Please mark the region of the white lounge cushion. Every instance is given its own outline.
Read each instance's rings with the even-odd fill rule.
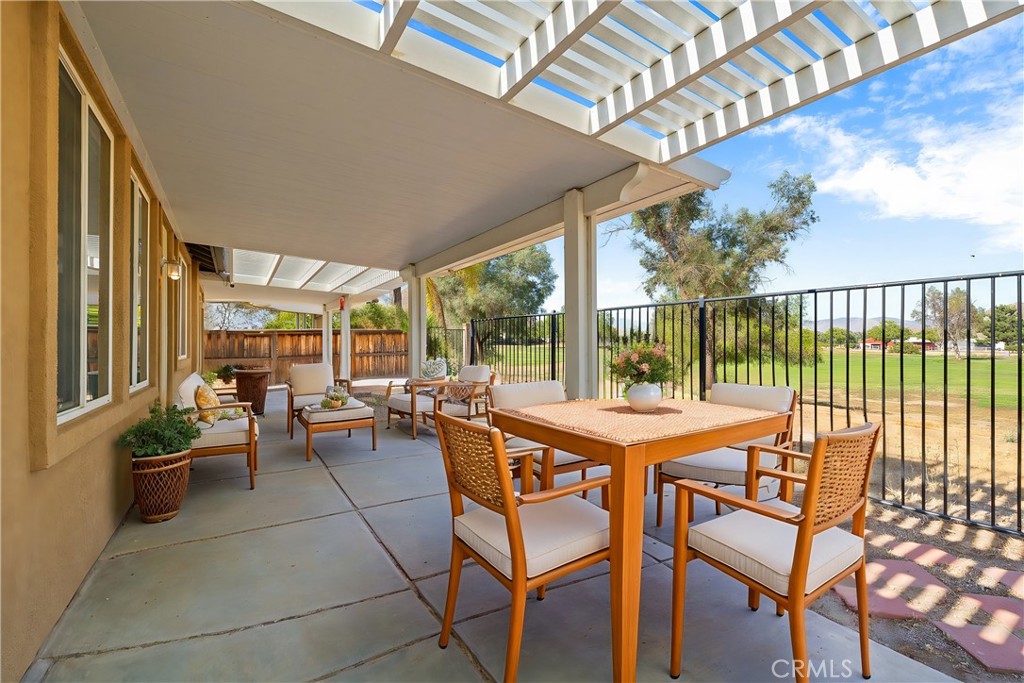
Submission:
[[[513,409],[540,404],[564,401],[568,399],[563,385],[557,380],[496,385],[490,388],[493,399],[493,407],[499,409]]]
[[[337,422],[375,417],[374,412],[372,408],[354,399],[350,399],[349,403],[343,409],[320,411],[312,411],[307,409],[303,411],[303,417],[310,424]]]
[[[779,386],[762,386],[725,383],[716,383],[712,385],[709,401],[712,403],[729,405],[776,412],[789,412],[794,392],[791,388]]]
[[[193,448],[197,448],[247,444],[249,437],[248,427],[249,423],[249,418],[240,418],[231,420],[221,419],[208,428],[202,430],[201,436],[192,442]],[[259,423],[253,419],[255,426],[255,437],[259,437]]]
[[[668,461],[662,464],[662,471],[673,477],[712,482],[728,485],[745,485],[746,475],[747,453],[733,448],[723,447]],[[774,468],[777,464],[777,456],[771,453],[761,452],[759,462],[762,467]]]
[[[334,378],[333,367],[327,363],[316,363],[312,364],[303,364],[295,365],[290,368],[290,381],[294,395],[304,395],[319,394],[321,398],[325,395],[326,387],[334,385]]]
[[[585,457],[570,453],[559,449],[555,449],[554,456],[554,465],[557,466],[584,461]],[[543,448],[546,446],[537,442],[518,437],[513,437],[506,440],[505,446],[508,450],[531,447],[539,448]],[[542,470],[542,455],[539,453],[534,455],[533,467],[537,471]]]
[[[310,405],[319,405],[321,401],[325,398],[325,394],[323,390],[319,393],[317,393],[298,395],[293,396],[293,408],[296,409],[303,408]]]
[[[196,373],[192,373],[178,386],[178,399],[177,404],[179,407],[196,409],[197,405],[195,399],[196,391],[205,383],[201,376]]]
[[[472,404],[468,402],[467,403],[443,401],[441,404],[441,410],[443,414],[464,418],[474,415],[474,408]],[[432,401],[425,401],[430,407],[429,413],[433,411],[433,405]],[[418,399],[417,405],[418,411],[420,403]]]
[[[518,508],[525,548],[527,576],[533,577],[577,559],[606,548],[609,544],[609,517],[606,511],[575,496],[568,496],[541,503],[525,505]],[[512,578],[512,563],[504,516],[481,506],[455,518],[454,523],[455,534],[507,577]]]
[[[439,379],[447,376],[448,368],[446,359],[442,358],[436,358],[432,359],[428,359],[422,362],[420,370],[422,379]]]
[[[458,376],[458,381],[463,382],[468,382],[487,383],[490,381],[491,369],[489,365],[468,365],[460,369]]]
[[[788,595],[788,586],[796,543],[797,527],[744,510],[739,510],[690,527],[688,541],[690,546],[734,569],[781,595]],[[836,526],[815,536],[812,546],[805,593],[812,592],[858,560],[864,553],[864,540]],[[780,501],[779,508],[788,509],[793,507]]]
[[[411,408],[412,394],[404,393],[406,394],[392,394],[387,401],[387,405],[391,408],[407,414],[411,414]],[[421,395],[417,396],[416,407],[419,413],[432,411],[433,407],[433,397]]]

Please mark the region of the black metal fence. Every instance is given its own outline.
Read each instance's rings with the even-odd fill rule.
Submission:
[[[869,421],[882,423],[884,433],[873,475],[871,495],[878,501],[1016,534],[1022,534],[1022,271],[1017,271],[604,309],[597,312],[599,396],[621,396],[622,386],[608,373],[608,361],[623,348],[640,341],[664,343],[674,363],[675,377],[663,387],[667,396],[702,400],[713,381],[790,386],[801,396],[794,437],[809,446],[815,434]],[[474,361],[491,364],[507,382],[564,378],[564,318],[561,314],[474,320],[470,329]]]
[[[465,333],[463,328],[427,328],[427,358],[445,358],[448,362],[449,368],[456,371],[466,364],[466,360],[464,356],[464,339]]]

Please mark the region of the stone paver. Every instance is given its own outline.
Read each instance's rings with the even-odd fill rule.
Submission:
[[[951,591],[948,587],[912,561],[900,560],[876,560],[868,563],[867,568],[868,598],[869,614],[876,617],[926,619],[929,614]],[[835,587],[837,593],[850,608],[857,609],[855,584],[852,577]]]
[[[981,626],[970,624],[955,626],[939,621],[934,624],[992,672],[1024,673],[1024,641],[1000,628],[991,626]]]
[[[1024,571],[1018,571],[992,567],[987,567],[982,570],[983,576],[993,585],[996,583],[1000,583],[1008,587],[1011,593],[1017,597],[1024,598]]]

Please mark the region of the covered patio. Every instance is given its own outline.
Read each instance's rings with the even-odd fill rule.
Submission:
[[[426,357],[426,280],[563,235],[567,397],[597,396],[596,225],[654,203],[723,184],[730,172],[695,156],[709,146],[1024,11],[1021,1],[947,2],[601,2],[492,3],[403,0],[336,2],[67,2],[1,3],[3,188],[2,296],[3,680],[494,680],[501,677],[507,626],[507,594],[476,567],[466,569],[456,620],[456,647],[436,648],[446,584],[451,519],[437,438],[383,430],[375,453],[364,430],[319,435],[307,464],[302,439],[287,440],[282,392],[271,392],[259,436],[259,483],[252,492],[239,457],[196,462],[183,512],[170,523],[143,526],[133,513],[128,454],[114,442],[156,402],[172,403],[183,380],[203,368],[202,313],[204,302],[256,301],[323,315],[326,340],[330,313],[342,309],[343,340],[349,305],[405,284],[409,311],[410,369]],[[613,629],[638,637],[636,679],[667,678],[672,528],[650,528],[652,495],[629,518],[633,547],[612,534],[613,560],[554,584],[546,601],[528,604],[521,680],[629,680],[631,660],[612,669]],[[788,680],[789,637],[770,611],[750,612],[741,586],[702,566],[691,574],[685,664],[686,680]],[[856,632],[809,612],[809,656],[843,678],[858,649]],[[885,681],[943,681],[939,673],[873,642],[873,674]],[[610,623],[609,579],[625,569],[643,577],[638,619]],[[640,476],[612,482],[639,495]]]
[[[284,392],[271,392],[261,427],[259,484],[251,493],[243,465],[230,459],[196,461],[185,506],[175,521],[146,526],[132,513],[111,539],[28,672],[29,681],[309,680],[382,681],[500,681],[508,621],[508,593],[479,567],[469,564],[464,571],[452,646],[442,651],[437,644],[447,585],[451,516],[437,437],[428,432],[413,442],[399,427],[380,431],[378,452],[371,451],[367,430],[318,435],[313,462],[304,461],[302,436],[286,438]],[[750,612],[743,585],[700,563],[693,563],[688,586],[688,632],[683,659],[685,680],[748,681],[789,678],[790,645],[787,627],[769,608]],[[553,584],[542,602],[529,598],[519,680],[585,681],[606,680],[611,669],[607,562]],[[645,527],[637,681],[668,681],[669,617],[673,521],[670,506],[664,527]],[[856,632],[809,611],[809,656],[839,678],[857,676],[858,638]],[[875,680],[913,682],[954,680],[873,641],[871,652]],[[709,502],[697,511],[698,522],[715,514]],[[653,520],[654,495],[647,496],[648,519]]]

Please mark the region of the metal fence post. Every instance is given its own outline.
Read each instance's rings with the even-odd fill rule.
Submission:
[[[549,326],[549,335],[550,339],[549,343],[550,353],[550,379],[554,380],[558,379],[557,374],[557,355],[558,331],[557,314],[549,314],[550,325]]]
[[[703,401],[706,400],[706,389],[705,382],[707,367],[706,351],[707,347],[707,316],[705,299],[702,295],[698,300],[698,323],[699,345],[699,400]]]
[[[476,327],[476,320],[472,320],[470,323],[470,339],[469,343],[470,347],[470,365],[477,365]]]

